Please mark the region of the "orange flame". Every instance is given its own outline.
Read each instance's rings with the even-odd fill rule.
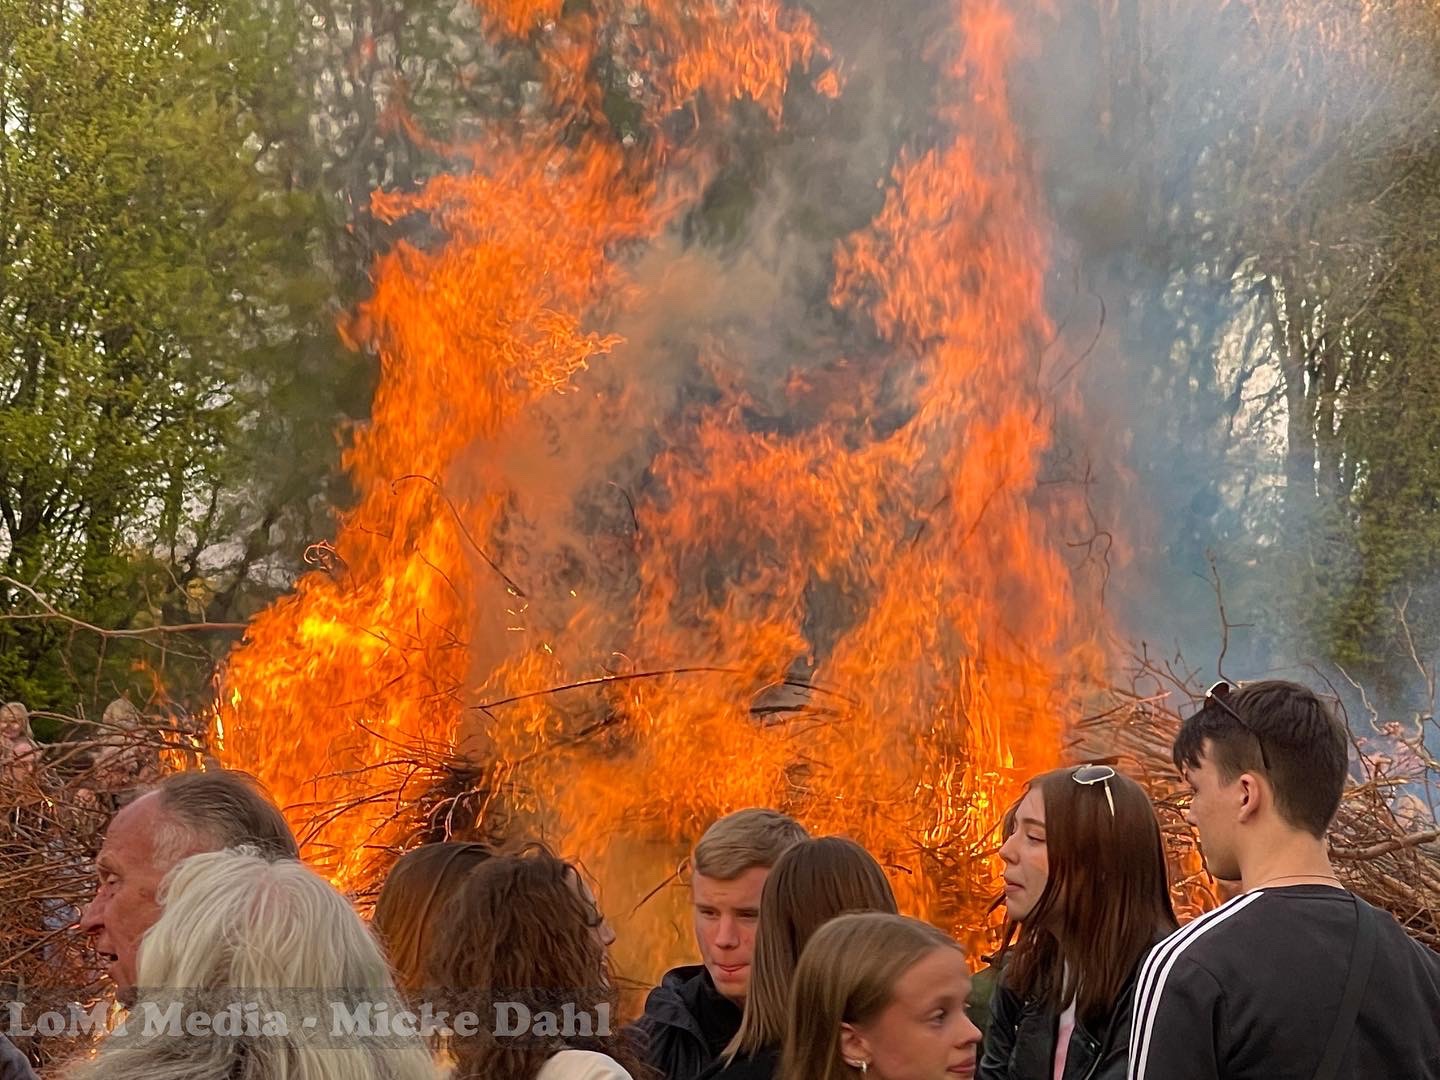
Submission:
[[[568,16],[559,0],[482,2],[492,34],[527,36],[546,64],[551,120],[525,119],[462,151],[471,165],[416,192],[376,194],[380,218],[425,214],[445,239],[428,250],[402,242],[376,265],[374,296],[345,332],[379,351],[383,371],[372,419],[345,459],[362,497],[335,542],[336,560],[258,618],[230,661],[218,711],[226,761],[258,771],[308,837],[307,854],[348,885],[370,872],[366,846],[401,843],[415,826],[406,809],[419,792],[405,759],[426,748],[473,762],[491,814],[539,831],[598,871],[612,910],[645,897],[710,820],[744,804],[782,806],[819,832],[856,836],[891,868],[904,907],[974,935],[984,927],[996,820],[1025,777],[1054,764],[1077,677],[1093,670],[1097,652],[1057,539],[1074,508],[1037,489],[1054,406],[1039,386],[1040,357],[1052,331],[1044,312],[1045,228],[1009,110],[1005,78],[1017,35],[1000,0],[956,0],[942,146],[902,157],[876,220],[837,251],[832,303],[872,322],[882,346],[762,385],[718,342],[701,360],[717,390],[706,403],[657,408],[657,356],[616,330],[663,304],[638,268],[669,256],[668,232],[713,175],[712,135],[666,143],[658,121],[680,108],[702,109],[723,135],[725,103],[748,98],[779,123],[790,73],[830,61],[811,19],[772,0],[614,1]],[[628,56],[653,140],[627,149],[607,124],[592,70],[601,26],[630,26]],[[666,896],[629,915],[632,957],[652,964],[677,950]],[[832,67],[813,76],[818,93],[844,94]],[[802,423],[757,425],[746,417],[789,410]],[[563,125],[576,114],[589,118],[579,139]],[[899,419],[882,424],[873,413],[885,401]],[[645,477],[635,496],[611,482]],[[599,685],[543,692],[608,675]]]

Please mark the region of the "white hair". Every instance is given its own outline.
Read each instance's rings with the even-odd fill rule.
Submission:
[[[161,885],[162,916],[141,940],[137,998],[129,1031],[102,1039],[97,1056],[66,1075],[75,1080],[435,1080],[438,1071],[421,1037],[362,1038],[358,1035],[332,1037],[330,1001],[384,1001],[394,1010],[399,997],[377,941],[342,895],[306,866],[294,860],[268,861],[251,848],[196,854],[178,864]],[[255,1004],[257,1017],[279,1012],[288,1020],[285,1033],[186,1034],[143,1023],[179,1005],[179,1014],[222,1012],[231,1001]],[[319,1018],[317,1029],[303,1025],[304,1009]]]

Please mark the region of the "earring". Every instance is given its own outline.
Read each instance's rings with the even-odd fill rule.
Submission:
[[[866,1075],[868,1068],[868,1062],[864,1060],[856,1061],[847,1061],[845,1063],[853,1068],[857,1068],[861,1072],[862,1077]]]

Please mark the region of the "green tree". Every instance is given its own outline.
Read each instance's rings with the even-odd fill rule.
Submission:
[[[356,383],[354,363],[337,363],[332,267],[314,256],[327,227],[323,200],[273,169],[254,107],[267,91],[278,112],[294,105],[271,90],[278,55],[233,15],[205,3],[102,0],[82,6],[33,0],[0,1],[0,572],[89,623],[119,628],[241,617],[284,582],[297,538],[320,532],[325,478],[334,465],[340,386]],[[93,705],[148,679],[132,669],[144,659],[181,693],[204,679],[225,636],[159,649],[156,641],[107,641],[56,620],[0,622],[0,693],[43,708]],[[26,592],[3,586],[0,607],[15,616],[38,610]]]
[[[1233,620],[1251,625],[1250,650],[1233,671],[1313,660],[1338,662],[1373,686],[1396,689],[1395,672],[1440,649],[1440,626],[1431,612],[1437,426],[1429,388],[1440,383],[1440,360],[1426,325],[1435,287],[1435,209],[1439,195],[1440,23],[1431,4],[1350,0],[1209,8],[1157,0],[1124,0],[1108,8],[1067,7],[1036,78],[1034,124],[1042,134],[1053,202],[1062,230],[1076,241],[1090,288],[1106,297],[1119,355],[1093,376],[1101,402],[1127,401],[1138,469],[1159,512],[1154,592],[1167,601],[1141,621],[1146,633],[1179,636],[1208,659],[1217,619],[1205,555],[1217,554]]]

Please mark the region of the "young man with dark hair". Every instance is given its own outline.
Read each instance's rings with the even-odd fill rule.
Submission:
[[[749,984],[751,962],[762,891],[771,868],[785,851],[808,836],[802,826],[789,816],[765,808],[748,808],[719,819],[706,830],[693,852],[691,889],[696,939],[703,964],[672,969],[648,995],[644,1013],[635,1026],[648,1064],[665,1080],[693,1080],[712,1064],[738,1031]]]
[[[1235,688],[1224,682],[1211,689],[1201,710],[1184,723],[1174,745],[1173,757],[1192,792],[1188,821],[1196,828],[1210,873],[1242,883],[1242,894],[1166,938],[1142,964],[1132,1028],[1129,1080],[1440,1080],[1440,958],[1407,936],[1395,920],[1344,889],[1330,865],[1324,837],[1340,803],[1348,768],[1348,742],[1344,727],[1311,691],[1292,682],[1268,681]]]

